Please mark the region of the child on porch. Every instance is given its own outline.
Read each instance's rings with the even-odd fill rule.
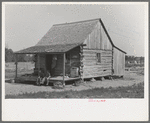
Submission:
[[[39,85],[41,85],[43,81],[44,75],[42,71],[43,70],[39,70],[38,76],[36,84]]]

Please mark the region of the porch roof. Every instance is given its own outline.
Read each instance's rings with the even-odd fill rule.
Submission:
[[[19,54],[29,54],[44,53],[63,53],[68,51],[78,46],[82,45],[82,43],[76,43],[72,44],[63,44],[51,45],[43,46],[45,45],[39,46],[34,46],[21,50],[17,52],[14,53]]]

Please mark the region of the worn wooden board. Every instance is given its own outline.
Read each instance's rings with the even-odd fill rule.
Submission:
[[[105,72],[98,72],[88,73],[84,73],[83,77],[85,78],[92,77],[98,76],[96,77],[101,76],[107,76],[111,75],[111,71],[107,71]]]
[[[122,75],[120,76],[124,75],[125,65],[125,54],[119,50],[115,48],[112,49],[114,49],[113,56],[113,63],[114,75],[120,75],[118,76]]]

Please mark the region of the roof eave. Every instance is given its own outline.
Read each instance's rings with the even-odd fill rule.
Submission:
[[[65,53],[79,46],[81,46],[81,45],[84,46],[85,44],[83,44],[84,42],[77,44],[71,48],[67,49],[63,51],[55,52],[55,51],[50,51],[50,52],[47,52],[45,51],[45,52],[43,51],[42,52],[39,52],[39,51],[29,51],[29,52],[28,51],[23,51],[23,50],[26,50],[26,49],[20,50],[20,51],[16,51],[16,52],[14,52],[14,54],[62,54]],[[36,46],[33,46],[33,47],[36,47]],[[32,47],[30,47],[31,49]],[[27,49],[28,49],[28,48]]]
[[[117,49],[126,54],[128,54],[126,52],[122,50],[115,46],[108,33],[106,29],[104,24],[103,23],[101,19],[99,19],[100,22],[108,38],[113,47],[117,48]]]
[[[24,52],[20,53],[17,52],[13,54],[62,54],[66,52]]]
[[[126,52],[115,46],[114,45],[115,48],[126,54],[128,54]]]

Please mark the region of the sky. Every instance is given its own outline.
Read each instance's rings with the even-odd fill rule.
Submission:
[[[48,3],[41,4],[37,3],[32,4],[30,3],[26,4],[20,3],[16,4],[10,3],[5,3],[5,45],[10,48],[14,51],[16,51],[32,46],[36,45],[37,43],[46,33],[52,26],[54,24],[66,23],[86,20],[98,18],[101,18],[111,38],[115,45],[127,53],[127,55],[144,56],[144,45],[146,40],[145,33],[146,33],[145,28],[146,17],[148,17],[148,13],[146,9],[146,4],[142,2],[140,3],[128,4],[130,3],[122,3],[114,4],[110,3],[104,4],[100,2],[95,4],[67,4],[68,3],[63,4],[53,3],[54,4]]]

